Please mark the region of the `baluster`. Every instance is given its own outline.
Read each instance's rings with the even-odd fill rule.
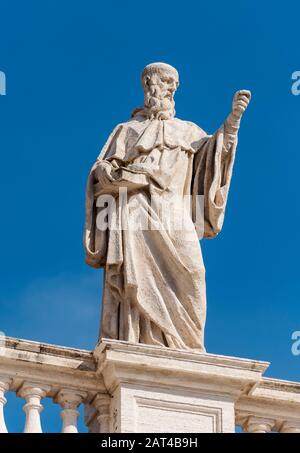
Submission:
[[[17,395],[25,399],[27,403],[22,407],[26,414],[26,419],[25,424],[24,433],[42,433],[40,414],[44,408],[41,403],[41,399],[45,397],[50,390],[49,386],[42,385],[34,383],[25,382],[19,390]]]
[[[243,426],[244,431],[250,433],[267,433],[271,431],[275,424],[275,421],[271,419],[261,417],[251,416],[246,419],[246,420]]]
[[[12,379],[8,378],[9,377],[0,376],[0,433],[8,433],[7,429],[4,416],[4,407],[7,401],[4,395],[7,390],[9,390],[10,384],[11,386]]]
[[[296,421],[288,420],[290,421],[285,421],[282,425],[279,431],[281,433],[300,433],[300,421]]]
[[[62,433],[78,433],[77,424],[77,419],[80,413],[76,409],[83,401],[87,396],[86,392],[74,391],[76,390],[61,389],[55,398],[55,402],[60,404],[63,409],[61,412],[61,416],[63,421]]]
[[[109,395],[107,394],[97,394],[92,403],[92,404],[98,412],[99,414],[97,417],[97,419],[99,427],[99,432],[102,433],[109,433],[110,431],[110,405],[111,399]]]

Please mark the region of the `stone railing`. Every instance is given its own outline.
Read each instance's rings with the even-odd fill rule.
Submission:
[[[201,354],[107,340],[103,341],[93,352],[10,338],[6,338],[4,347],[0,347],[0,433],[7,432],[4,414],[6,401],[5,392],[13,392],[24,401],[25,421],[24,432],[42,432],[40,414],[43,408],[43,398],[51,398],[54,403],[61,405],[62,433],[77,433],[78,406],[85,405],[85,422],[90,432],[160,432],[149,421],[157,416],[162,426],[162,432],[233,432],[235,424],[241,426],[244,432],[265,433],[272,431],[283,433],[300,433],[300,383],[271,379],[261,377],[268,363],[208,354]],[[173,419],[178,419],[183,419],[178,426],[173,425]],[[189,416],[191,421],[186,424],[188,428],[181,428]]]
[[[279,433],[300,433],[300,383],[291,382],[287,381],[267,378],[263,378],[247,395],[242,395],[236,403],[236,424],[241,426],[245,432],[256,433],[281,432]]]
[[[21,398],[25,400],[24,410],[26,415],[24,432],[38,433],[42,432],[40,414],[43,409],[43,398],[48,397],[61,406],[62,432],[69,433],[77,432],[77,418],[79,414],[77,409],[80,404],[90,404],[100,394],[106,392],[101,379],[97,378],[95,370],[95,361],[91,352],[83,350],[62,347],[11,338],[5,338],[5,345],[0,348],[0,433],[7,432],[4,414],[4,408],[6,401],[4,394],[9,391],[14,392]],[[16,419],[19,414],[15,414]]]

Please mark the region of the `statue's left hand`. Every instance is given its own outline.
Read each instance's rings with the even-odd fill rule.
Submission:
[[[235,117],[239,119],[243,114],[248,106],[249,103],[251,98],[251,92],[247,90],[240,90],[235,93],[235,94],[233,98],[232,109],[232,113]]]

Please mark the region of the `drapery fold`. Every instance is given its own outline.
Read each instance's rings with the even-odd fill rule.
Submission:
[[[222,229],[236,146],[236,137],[228,139],[224,125],[214,135],[209,136],[196,125],[176,119],[166,120],[144,120],[136,118],[115,128],[89,175],[86,194],[86,218],[84,239],[87,263],[94,267],[105,267],[104,287],[102,309],[101,337],[180,348],[188,348],[203,351],[206,309],[205,272],[198,237],[214,237]],[[97,229],[97,217],[103,207],[97,207],[97,194],[102,192],[113,196],[114,208],[110,219],[116,228],[104,231]],[[164,223],[163,210],[169,207],[181,225],[180,230]],[[179,200],[188,195],[192,198],[192,210],[172,204],[174,199]],[[132,230],[130,222],[138,214],[142,224],[149,227]],[[127,202],[123,205],[117,191],[118,187],[128,187]]]

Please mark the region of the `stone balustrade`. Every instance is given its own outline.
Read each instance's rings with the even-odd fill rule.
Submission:
[[[169,350],[106,340],[96,348],[95,352],[9,338],[5,338],[5,346],[0,347],[0,434],[8,431],[5,421],[6,392],[13,392],[24,401],[25,422],[24,433],[42,433],[41,415],[43,408],[43,398],[49,398],[61,407],[61,431],[65,433],[77,433],[78,406],[85,405],[85,422],[90,432],[145,432],[150,413],[154,418],[162,414],[182,411],[184,417],[191,417],[191,432],[231,432],[236,424],[241,426],[244,432],[255,433],[300,433],[300,383],[262,377],[268,363],[206,354]],[[125,428],[124,417],[129,419],[134,412],[136,418]],[[174,426],[174,431],[166,426],[165,432],[180,432],[180,427]],[[137,417],[144,418],[141,424]]]
[[[43,409],[43,398],[50,398],[61,407],[62,427],[61,431],[65,433],[78,433],[77,426],[78,408],[80,404],[90,404],[97,395],[106,392],[102,382],[96,375],[96,364],[91,351],[68,348],[9,338],[5,338],[5,346],[0,347],[0,434],[8,431],[5,421],[4,412],[6,402],[5,393],[9,391],[14,392],[25,401],[23,408],[26,415],[25,420],[24,433],[42,433],[42,428],[40,415]]]
[[[242,395],[236,403],[236,424],[241,426],[245,432],[256,433],[267,433],[272,431],[282,433],[300,433],[300,383],[267,378],[263,378],[259,384],[252,389],[246,394]]]

